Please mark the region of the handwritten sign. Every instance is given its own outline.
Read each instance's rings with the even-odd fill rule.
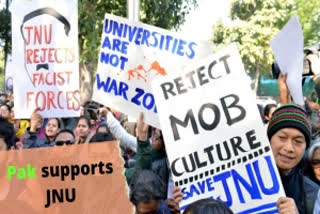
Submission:
[[[0,199],[0,207],[3,213],[24,213],[28,214],[39,213],[102,213],[133,213],[133,206],[129,200],[126,181],[123,172],[123,161],[121,157],[118,142],[111,142],[81,145],[76,145],[68,146],[67,150],[65,146],[27,150],[0,152],[0,176],[1,180]]]
[[[61,1],[57,2],[52,0],[45,1],[35,0],[17,0],[12,3],[11,11],[12,19],[13,61],[20,70],[14,72],[14,88],[15,116],[18,118],[25,118],[30,117],[31,113],[36,107],[40,108],[41,114],[45,117],[71,117],[80,115],[80,104],[78,56],[78,26],[77,21],[78,13],[76,0]]]
[[[146,122],[151,125],[160,128],[159,124],[155,102],[151,89],[151,81],[157,78],[161,78],[176,72],[184,65],[189,64],[195,60],[207,55],[210,51],[207,44],[187,40],[176,34],[165,30],[141,23],[130,22],[126,19],[106,14],[105,17],[100,50],[98,68],[93,91],[93,100],[121,111],[137,119],[140,112],[144,112]]]
[[[260,213],[264,211],[276,209],[276,202],[280,196],[285,196],[265,130],[261,121],[254,95],[249,85],[245,83],[245,73],[237,49],[233,46],[202,61],[194,68],[186,69],[177,76],[164,78],[153,82],[153,89],[159,112],[159,117],[164,137],[166,148],[175,185],[182,187],[183,199],[179,207],[183,210],[191,203],[202,198],[211,198],[224,201],[235,213]]]

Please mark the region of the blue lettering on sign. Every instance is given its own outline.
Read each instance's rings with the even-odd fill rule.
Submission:
[[[141,40],[141,45],[146,44],[149,48],[149,40],[148,40],[150,36],[150,31],[146,30],[143,32],[142,42]]]
[[[139,106],[141,106],[141,105],[148,110],[154,109],[152,110],[154,111],[152,112],[157,113],[157,108],[156,110],[155,102],[153,94],[149,93],[145,93],[144,89],[136,88],[136,95],[132,97],[131,102]]]
[[[248,200],[262,200],[264,195],[271,195],[279,193],[280,189],[280,185],[278,180],[276,176],[276,172],[270,156],[265,156],[264,159],[268,167],[269,171],[263,171],[263,179],[261,173],[261,160],[257,160],[252,163],[249,163],[245,165],[246,176],[242,176],[243,172],[239,173],[236,169],[232,169],[205,179],[206,180],[195,182],[186,187],[182,187],[183,200],[187,200],[194,197],[210,192],[212,198],[225,202],[230,208],[234,201],[238,201],[244,204],[248,202]],[[224,192],[219,194],[215,193],[215,185],[221,186],[222,183]],[[267,189],[264,180],[269,179],[273,182]],[[231,194],[230,189],[231,185],[234,187],[231,189],[236,189],[236,193]],[[244,192],[249,193],[250,199],[244,197]],[[266,177],[266,172],[269,172],[269,177]]]
[[[99,90],[103,89],[103,91],[107,93],[111,93],[115,95],[116,96],[121,96],[126,100],[128,100],[127,96],[127,92],[129,88],[129,86],[125,83],[121,81],[118,84],[117,81],[114,79],[109,78],[111,77],[107,77],[105,81],[102,81],[99,74],[96,74],[97,88]]]
[[[227,201],[224,201],[229,207],[231,206],[233,202],[232,200],[233,200],[228,186],[227,179],[230,178],[231,174],[228,170],[227,172],[222,173],[213,177],[214,182],[220,181],[222,182],[225,193],[225,194]],[[223,201],[219,195],[217,198],[217,200]]]
[[[201,181],[196,182],[195,186],[193,183],[190,187],[190,191],[188,192],[186,192],[186,187],[182,188],[182,193],[187,195],[182,199],[187,199],[191,197],[193,197],[194,194],[199,195],[204,194],[206,191],[206,186],[209,192],[214,190],[214,186],[213,188],[211,184],[213,184],[213,183],[211,178],[207,178],[207,179],[200,182]]]
[[[128,62],[128,58],[124,57],[125,56],[120,56],[120,58],[117,54],[113,54],[101,52],[100,58],[100,62],[105,64],[109,64],[113,66],[114,67],[118,67],[120,65],[121,70],[125,70],[124,69],[126,62]]]
[[[128,46],[128,42],[133,43],[138,46],[145,45],[148,47],[152,47],[170,52],[179,56],[184,56],[190,59],[194,58],[196,53],[194,47],[198,45],[194,42],[189,42],[185,40],[174,37],[170,35],[164,35],[160,33],[155,31],[151,31],[142,27],[130,26],[130,25],[113,20],[105,19],[104,33],[118,37],[120,39],[113,39],[111,42],[107,36],[106,36],[102,45],[103,48],[108,48],[112,50],[120,52],[124,54],[127,52],[125,46]],[[121,39],[127,40],[126,42],[119,40]]]
[[[245,198],[244,200],[243,194],[240,188],[240,184],[242,184],[247,191],[248,189],[249,194],[250,194],[252,199],[262,199],[256,180],[254,179],[254,175],[252,170],[251,165],[246,165],[246,169],[249,176],[250,182],[248,182],[235,170],[231,170],[232,177],[234,178],[233,180],[236,187],[236,189],[239,194],[239,198],[241,203],[245,203]],[[251,186],[250,184],[251,182]]]
[[[96,79],[97,85],[96,85],[98,90],[102,90],[107,93],[113,94],[113,95],[122,97],[126,100],[128,100],[127,93],[129,89],[129,87],[126,83],[121,81],[117,82],[117,80],[110,78],[112,77],[108,77],[104,80],[101,80],[100,74],[96,74]],[[132,97],[130,101],[136,105],[138,106],[142,106],[144,108],[148,110],[153,110],[154,113],[157,113],[157,111],[153,94],[149,93],[144,93],[146,92],[142,89],[138,88],[136,88],[135,92],[137,93]]]
[[[193,59],[195,55],[195,50],[192,48],[195,46],[197,46],[197,44],[193,42],[192,42],[188,44],[188,48],[190,49],[190,53],[188,54],[187,55],[188,58]]]
[[[268,189],[269,188],[266,188],[263,182],[259,168],[258,161],[255,161],[253,164],[254,169],[260,186],[262,191],[265,195],[270,195],[278,193],[280,189],[280,185],[276,177],[276,172],[272,164],[271,158],[270,156],[266,156],[265,158],[268,164],[269,171],[271,176],[271,179],[274,181],[273,186]]]
[[[129,43],[125,41],[121,41],[120,39],[113,39],[111,42],[108,36],[105,36],[104,40],[102,44],[102,48],[109,48],[107,49],[119,52],[123,54],[127,54],[127,51]]]
[[[154,43],[149,46],[156,47],[158,46],[158,36],[156,36],[160,34],[157,32],[153,32],[151,33],[154,40]]]
[[[132,42],[138,28],[137,27],[133,27],[133,29],[130,25],[129,27],[129,42]]]
[[[144,90],[139,88],[135,88],[137,89],[135,91],[137,92],[135,96],[131,99],[131,102],[139,106],[141,105],[140,97],[144,94]]]

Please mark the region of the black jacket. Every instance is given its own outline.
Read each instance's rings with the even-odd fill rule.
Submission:
[[[299,170],[295,168],[295,169],[291,170],[289,174],[285,175],[281,175],[281,178],[286,195],[286,196],[294,199],[300,214],[312,214],[319,189],[319,185],[318,185],[308,178],[302,174],[301,170]]]

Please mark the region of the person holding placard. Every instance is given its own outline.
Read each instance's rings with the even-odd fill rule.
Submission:
[[[160,177],[151,171],[151,147],[150,142],[148,136],[148,125],[144,123],[143,117],[143,113],[141,113],[137,122],[137,126],[136,130],[137,136],[137,162],[134,168],[127,169],[125,173],[127,180],[129,184],[130,192],[130,200],[135,206],[137,214],[155,213],[170,214],[169,209],[164,200],[166,197],[166,190],[165,186]]]
[[[275,160],[280,173],[284,189],[287,197],[278,199],[278,204],[279,213],[284,213],[285,210],[297,211],[289,213],[296,213],[305,214],[312,213],[314,208],[315,203],[319,189],[319,186],[303,175],[299,166],[304,155],[306,149],[309,145],[311,140],[311,125],[305,110],[299,106],[294,104],[287,104],[276,109],[269,123],[267,133]]]
[[[286,104],[275,110],[270,120],[267,132],[270,143],[277,167],[280,173],[284,189],[287,197],[280,197],[277,202],[277,207],[279,211],[279,214],[291,213],[296,214],[308,214],[313,212],[319,190],[319,186],[308,178],[303,175],[300,167],[306,148],[309,146],[311,138],[311,124],[304,109],[297,105],[293,104]],[[179,187],[175,187],[173,190],[173,194],[176,202],[179,203],[182,199],[183,195]]]

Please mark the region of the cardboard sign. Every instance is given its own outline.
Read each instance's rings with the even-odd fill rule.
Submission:
[[[276,210],[276,202],[280,196],[285,196],[282,185],[273,157],[270,145],[257,108],[255,97],[249,85],[245,83],[245,75],[239,54],[234,46],[205,59],[195,67],[184,71],[180,75],[153,82],[153,89],[157,104],[160,122],[164,136],[166,148],[175,185],[182,187],[183,199],[179,207],[183,210],[191,203],[197,200],[205,198],[211,198],[224,201],[235,213],[261,213],[265,211]]]
[[[159,128],[159,124],[155,102],[151,89],[151,81],[157,78],[161,78],[176,72],[183,66],[188,64],[209,54],[210,51],[208,43],[199,43],[185,39],[175,33],[148,25],[140,23],[130,22],[126,19],[106,14],[105,17],[100,50],[98,67],[93,92],[93,100],[108,106],[114,108],[131,116],[137,118],[140,112],[144,112],[146,123]]]
[[[59,214],[68,213],[110,213],[114,214],[123,213],[133,213],[133,207],[128,198],[126,179],[123,174],[123,161],[117,141],[109,142],[56,147],[24,150],[17,150],[5,152],[0,152],[0,208],[3,213],[24,213],[28,214],[41,213]]]
[[[77,0],[66,0],[57,2],[53,0],[42,1],[40,0],[14,0],[11,6],[12,22],[12,41],[13,61],[19,70],[14,72],[14,92],[15,114],[16,118],[28,118],[36,107],[40,108],[42,116],[47,117],[72,117],[80,115],[79,71],[78,48],[78,26],[77,22],[78,14]]]

